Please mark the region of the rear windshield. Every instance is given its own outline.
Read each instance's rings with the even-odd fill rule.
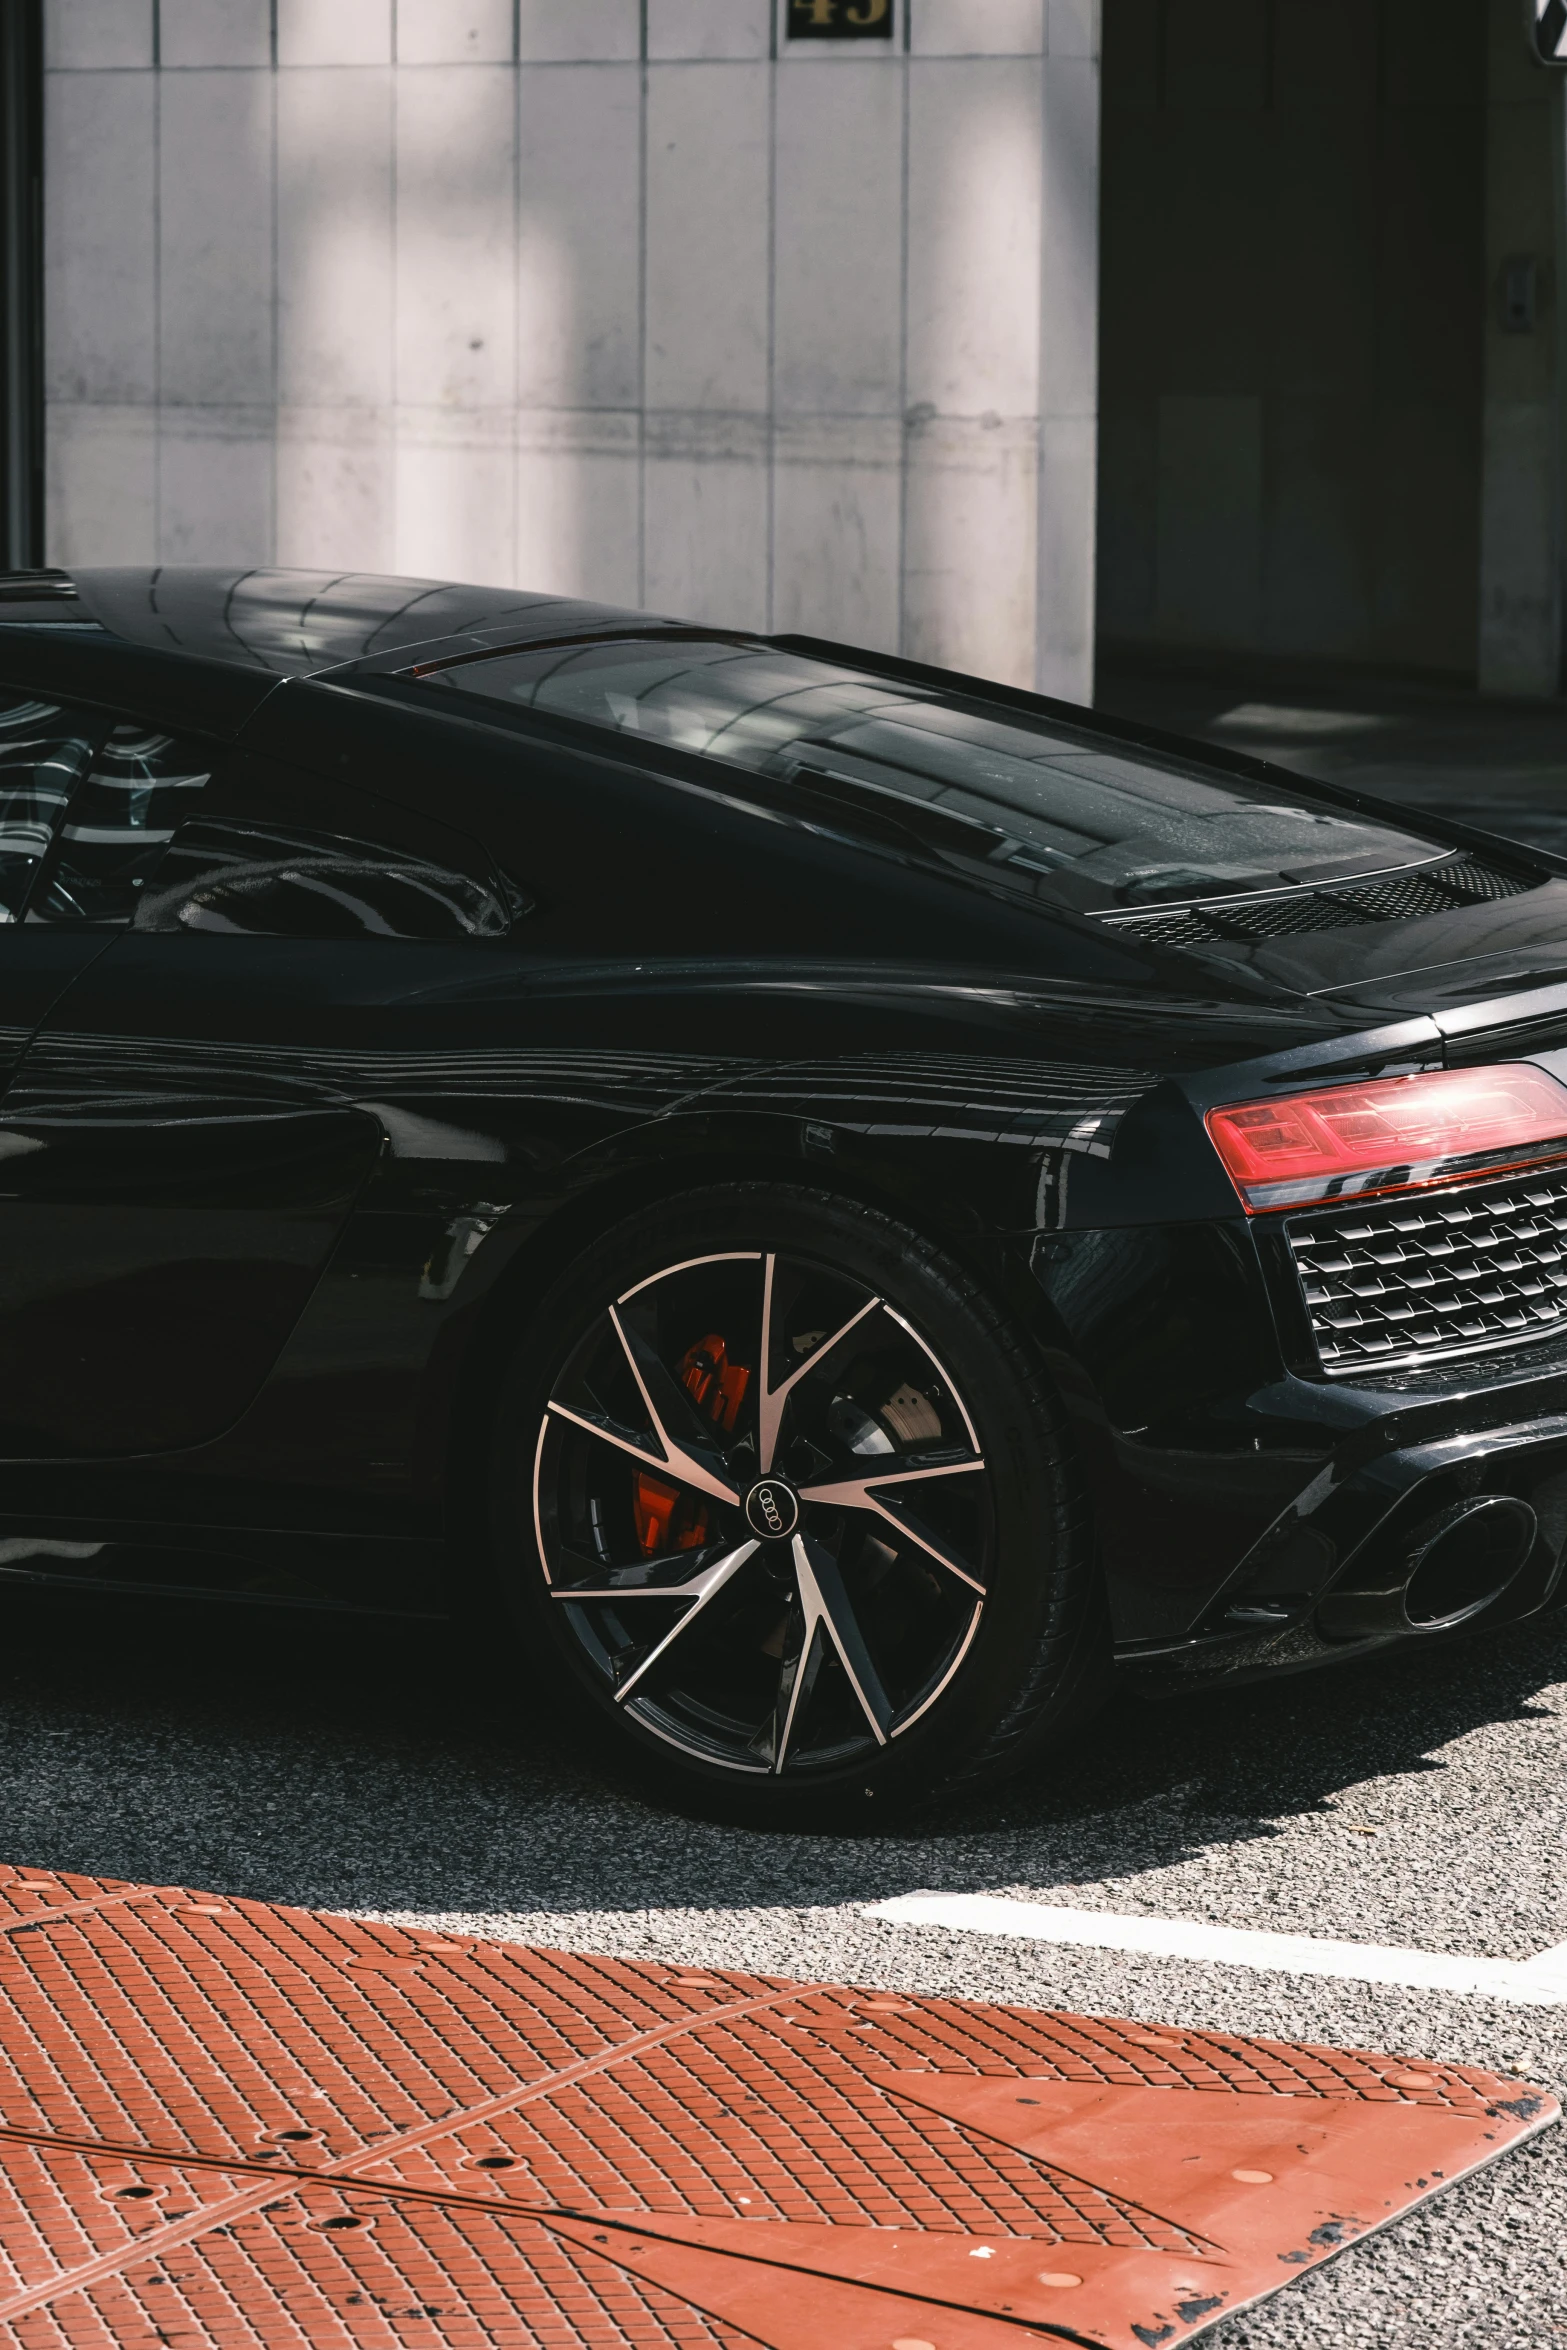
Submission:
[[[1172,903],[1309,883],[1451,855],[1451,850],[1397,827],[1311,805],[1288,778],[1266,787],[1215,775],[1200,764],[1113,747],[1085,729],[883,679],[830,661],[752,642],[663,637],[548,647],[461,660],[423,673],[426,684],[557,715],[692,752],[769,779],[805,819],[986,863],[1014,885],[1084,911]]]

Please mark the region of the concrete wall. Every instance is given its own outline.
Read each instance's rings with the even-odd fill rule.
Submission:
[[[900,0],[895,43],[787,44],[781,0],[48,0],[47,254],[51,561],[234,561],[407,571],[586,594],[742,624],[840,636],[1087,699],[1092,651],[1097,302],[1097,0]]]

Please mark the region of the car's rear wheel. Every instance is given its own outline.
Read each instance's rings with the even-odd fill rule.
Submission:
[[[504,1387],[496,1446],[498,1555],[510,1603],[605,1732],[686,1799],[764,1823],[809,1813],[831,1817],[999,1772],[1020,1761],[1080,1703],[1097,1667],[1086,1535],[1055,1399],[1025,1346],[966,1273],[915,1233],[873,1210],[785,1185],[751,1184],[687,1196],[619,1228],[592,1247],[550,1292]]]

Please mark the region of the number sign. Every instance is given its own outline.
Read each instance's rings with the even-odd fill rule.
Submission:
[[[894,0],[789,0],[787,26],[789,40],[875,39],[888,40],[893,36]]]

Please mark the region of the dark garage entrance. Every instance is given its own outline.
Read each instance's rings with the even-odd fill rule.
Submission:
[[[1105,0],[1099,580],[1102,700],[1117,701],[1153,669],[1355,671],[1518,695],[1554,695],[1561,681],[1554,254],[1561,187],[1560,80],[1529,63],[1517,0]]]

